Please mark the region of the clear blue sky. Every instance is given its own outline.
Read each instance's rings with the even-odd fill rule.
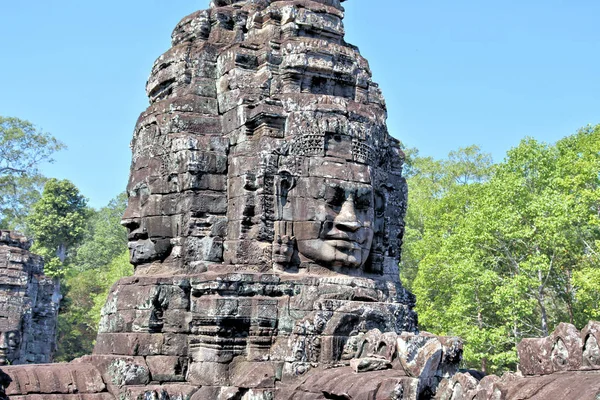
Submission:
[[[600,123],[600,0],[509,0],[495,1],[473,0],[350,0],[345,3],[347,41],[358,46],[370,62],[376,81],[381,85],[388,104],[390,132],[409,146],[418,148],[421,154],[439,158],[459,147],[477,144],[499,161],[508,149],[528,135],[544,141],[553,142],[587,124]],[[144,86],[154,60],[169,47],[171,31],[180,19],[197,9],[207,8],[209,0],[106,0],[95,2],[76,0],[4,0],[0,6],[0,115],[27,119],[67,144],[69,149],[57,155],[55,164],[42,166],[45,175],[72,180],[96,208],[102,206],[125,188],[130,162],[129,143],[137,116],[147,105]]]

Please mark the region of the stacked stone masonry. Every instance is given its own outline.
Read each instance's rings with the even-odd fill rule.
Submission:
[[[35,364],[51,362],[56,340],[56,320],[59,299],[58,288],[51,278],[45,277],[43,269],[43,263],[41,258],[29,252],[31,242],[21,234],[11,231],[1,230],[0,235],[0,365]]]

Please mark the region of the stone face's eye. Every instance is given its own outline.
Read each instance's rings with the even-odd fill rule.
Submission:
[[[357,194],[354,202],[355,206],[355,208],[363,210],[367,210],[373,207],[373,196],[371,191],[369,190],[359,190]]]
[[[141,183],[143,184],[137,184],[134,188],[129,191],[129,196],[133,198],[139,198],[140,200],[140,205],[144,205],[147,201],[148,200],[150,195],[150,191],[148,187],[145,183]]]
[[[324,196],[325,200],[330,206],[335,207],[340,207],[344,202],[346,198],[344,190],[342,188],[329,186],[326,191]]]
[[[375,212],[378,217],[382,217],[384,215],[385,211],[385,198],[383,194],[378,192],[377,191],[374,195],[374,208]]]
[[[9,332],[7,336],[7,341],[9,345],[9,346],[13,347],[18,346],[19,342],[20,344],[20,339],[18,334],[15,332]]]

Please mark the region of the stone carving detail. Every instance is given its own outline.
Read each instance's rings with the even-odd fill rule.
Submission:
[[[582,353],[583,357],[583,369],[600,369],[600,349],[599,345],[600,339],[600,322],[591,322],[582,330],[581,337],[583,344],[583,349]]]
[[[31,364],[50,363],[52,359],[56,338],[56,322],[58,307],[57,287],[51,279],[43,275],[43,265],[41,257],[35,255],[29,252],[31,242],[23,236],[15,232],[2,230],[0,236],[0,365]]]

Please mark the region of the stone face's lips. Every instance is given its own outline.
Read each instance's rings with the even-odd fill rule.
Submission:
[[[128,240],[134,242],[138,241],[139,240],[144,240],[148,238],[148,237],[147,233],[137,232],[132,232],[128,234]]]
[[[335,246],[338,249],[354,250],[358,250],[362,249],[360,245],[360,244],[355,241],[347,240],[341,240],[337,239],[339,240],[327,240],[326,242],[330,244]]]
[[[333,233],[329,233],[325,235],[325,240],[328,241],[353,242],[354,243],[364,244],[368,239],[371,229],[366,227],[361,226],[355,231],[349,233],[342,231],[338,231]]]

